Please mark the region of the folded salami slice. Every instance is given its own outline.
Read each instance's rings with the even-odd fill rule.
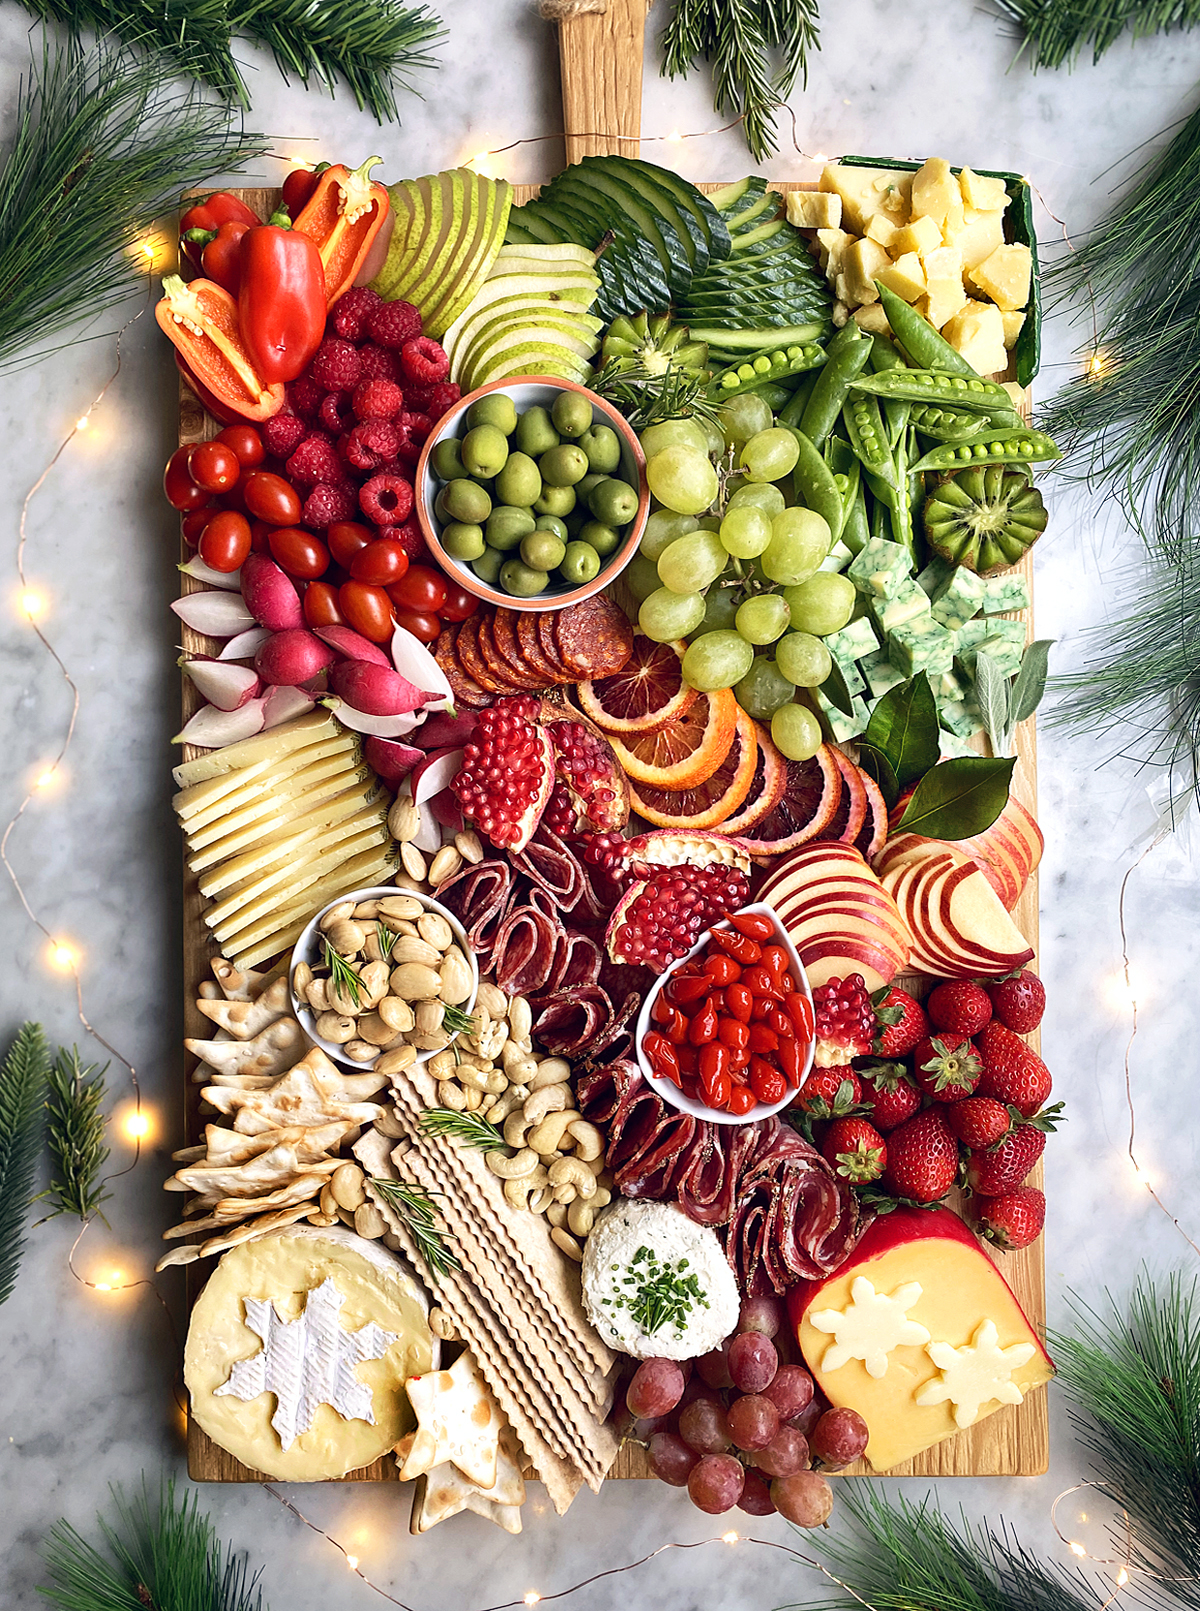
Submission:
[[[612,1017],[612,1005],[606,993],[596,984],[558,995],[542,1004],[533,1025],[533,1038],[538,1044],[554,1054],[569,1058],[578,1057]]]
[[[574,852],[551,830],[542,823],[534,837],[523,850],[512,855],[512,864],[522,873],[554,897],[561,911],[572,911],[583,893],[583,872]]]
[[[569,989],[598,984],[602,958],[600,945],[589,936],[577,933],[571,933],[566,936],[566,951],[562,976],[554,988]]]
[[[507,862],[495,859],[464,867],[438,886],[438,899],[456,915],[467,932],[468,940],[477,958],[482,972],[490,967],[496,937],[513,900],[515,891],[512,871]]]
[[[620,1007],[616,1008],[609,1028],[601,1033],[584,1054],[584,1064],[597,1062],[601,1059],[625,1058],[631,1056],[633,1051],[633,1024],[644,998],[643,992],[635,991],[628,992]]]
[[[818,1279],[842,1265],[867,1225],[852,1189],[839,1179],[825,1159],[794,1131],[771,1120],[778,1128],[762,1136],[750,1166],[742,1171],[726,1242],[727,1255],[747,1295],[760,1296],[782,1292],[800,1279]]]
[[[706,1149],[695,1149],[686,1169],[681,1170],[676,1182],[676,1197],[685,1213],[696,1222],[713,1226],[726,1225],[733,1215],[735,1200],[743,1170],[759,1148],[760,1140],[758,1133],[761,1123],[778,1123],[777,1119],[743,1126],[705,1126],[714,1132],[711,1146]]]
[[[551,921],[531,906],[519,906],[510,910],[496,936],[492,962],[496,982],[500,989],[511,995],[534,996],[544,988],[555,960],[557,933]]]

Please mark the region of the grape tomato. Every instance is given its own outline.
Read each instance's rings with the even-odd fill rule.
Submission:
[[[270,536],[277,528],[261,520],[254,520],[251,526],[251,546],[252,552],[261,553],[270,553]]]
[[[210,493],[226,493],[235,486],[241,476],[241,462],[232,447],[218,439],[197,444],[193,449],[188,464],[188,473],[195,483]]]
[[[202,507],[209,502],[211,494],[194,481],[189,472],[189,462],[193,448],[189,445],[178,449],[170,456],[164,471],[164,494],[172,507],[182,512],[187,512]]]
[[[407,571],[388,591],[394,603],[401,608],[424,613],[439,614],[447,599],[448,589],[446,579],[437,571],[427,565],[411,565]]]
[[[327,528],[326,538],[333,558],[340,566],[348,567],[357,553],[375,540],[375,533],[367,526],[354,522],[335,522]]]
[[[328,568],[330,560],[329,551],[321,540],[307,531],[293,527],[271,527],[268,541],[270,553],[283,570],[293,578],[311,581],[323,575]]]
[[[214,570],[225,573],[237,571],[251,551],[251,528],[246,518],[235,511],[223,510],[218,512],[207,522],[199,541],[199,557]]]
[[[293,526],[299,521],[301,513],[301,502],[297,493],[285,479],[269,472],[255,471],[245,478],[242,489],[246,507],[251,515],[274,526]]]
[[[441,632],[441,623],[437,615],[400,609],[394,611],[396,625],[401,626],[424,644],[434,643]]]
[[[349,568],[352,579],[382,587],[398,582],[408,570],[409,562],[407,554],[400,543],[385,537],[379,537],[357,551],[350,560]]]
[[[181,535],[191,548],[197,547],[204,529],[207,524],[219,510],[217,505],[213,504],[197,509],[193,509],[184,514],[181,521]]]
[[[371,642],[382,643],[390,640],[394,629],[393,613],[391,603],[385,590],[381,587],[353,579],[340,586],[338,597],[338,605],[347,623]]]
[[[236,425],[228,425],[220,432],[215,440],[231,449],[243,469],[251,469],[263,463],[265,456],[265,449],[259,432],[251,425]]]
[[[339,588],[325,581],[311,582],[305,591],[303,599],[303,613],[306,624],[312,628],[347,624],[339,606]]]
[[[479,600],[462,586],[450,581],[447,585],[446,597],[439,609],[438,613],[443,621],[452,622],[460,622],[466,620],[478,610]]]

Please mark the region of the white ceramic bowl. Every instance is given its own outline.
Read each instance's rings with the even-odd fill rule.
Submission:
[[[387,885],[377,886],[344,892],[324,906],[307,925],[294,946],[289,967],[289,980],[293,1010],[309,1039],[333,1059],[348,1069],[362,1071],[371,1069],[379,1056],[363,1063],[347,1057],[343,1047],[327,1040],[316,1033],[315,1015],[305,999],[298,997],[293,984],[296,967],[303,962],[314,968],[323,963],[320,921],[332,908],[351,900],[357,904],[371,899],[411,895],[429,911],[439,915],[447,921],[468,962],[472,977],[471,993],[460,1009],[468,1014],[473,1011],[479,987],[478,964],[461,923],[454,914],[430,896]],[[418,1050],[416,1060],[419,1064],[428,1061],[434,1052]]]
[[[671,1081],[655,1074],[642,1050],[643,1039],[652,1028],[651,1011],[660,993],[678,969],[705,949],[713,928],[703,933],[686,956],[676,959],[659,978],[644,1001],[637,1020],[635,1042],[638,1065],[647,1081],[661,1098],[670,1105],[694,1117],[718,1124],[737,1125],[756,1122],[779,1112],[795,1099],[796,1091],[790,1088],[781,1100],[772,1105],[759,1103],[746,1115],[735,1115],[723,1110],[718,1110],[690,1097]],[[788,952],[792,976],[798,990],[812,1001],[808,979],[796,949],[773,908],[765,903],[756,903],[740,909],[744,912],[764,914],[769,917],[776,931],[776,941]],[[809,1046],[801,1077],[801,1085],[812,1067],[816,1041]],[[729,929],[728,919],[712,926],[717,929]]]

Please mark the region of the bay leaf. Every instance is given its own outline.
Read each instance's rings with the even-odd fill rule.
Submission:
[[[880,750],[860,738],[858,742],[858,766],[871,776],[879,787],[889,811],[899,796],[900,786],[894,770],[887,756]]]
[[[954,841],[971,837],[996,822],[1008,800],[1010,780],[1017,761],[1012,758],[963,757],[945,761],[929,770],[918,784],[894,832],[910,831],[929,837]]]
[[[830,673],[820,687],[823,694],[835,707],[848,717],[853,718],[854,714],[853,699],[838,661],[833,657]]]
[[[865,741],[886,757],[901,788],[921,777],[937,764],[939,753],[939,732],[936,704],[927,674],[921,671],[914,678],[888,691],[876,704],[864,736]]]
[[[1044,692],[1047,678],[1049,650],[1056,640],[1035,640],[1026,648],[1012,692],[1012,722],[1014,726],[1025,720],[1035,712]]]

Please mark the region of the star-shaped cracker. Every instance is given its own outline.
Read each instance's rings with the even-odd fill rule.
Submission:
[[[852,1302],[842,1310],[828,1309],[811,1313],[808,1318],[815,1329],[832,1335],[834,1340],[822,1357],[820,1368],[828,1373],[853,1360],[862,1361],[871,1378],[882,1378],[887,1371],[889,1354],[897,1345],[922,1346],[929,1342],[931,1333],[923,1326],[907,1318],[907,1311],[921,1297],[922,1289],[918,1282],[905,1283],[890,1294],[878,1293],[869,1279],[860,1275],[854,1279],[851,1288]]]
[[[526,1497],[521,1447],[511,1426],[506,1423],[499,1435],[497,1481],[491,1489],[484,1489],[464,1476],[453,1464],[446,1462],[416,1480],[410,1526],[414,1534],[424,1533],[440,1522],[467,1510],[491,1521],[510,1534],[521,1532],[520,1508]],[[397,1458],[402,1462],[411,1446],[412,1434],[397,1446]]]
[[[315,1126],[348,1120],[357,1126],[371,1124],[381,1111],[378,1103],[363,1100],[387,1085],[387,1076],[374,1074],[352,1075],[340,1071],[320,1049],[315,1047],[265,1090],[241,1090],[217,1086],[205,1086],[201,1096],[221,1113],[235,1115],[233,1128],[243,1134],[258,1134],[271,1129],[294,1126]]]
[[[916,1393],[916,1402],[923,1407],[949,1401],[954,1405],[954,1417],[957,1427],[964,1428],[975,1422],[983,1405],[993,1401],[1014,1404],[1023,1402],[1023,1393],[1011,1379],[1012,1372],[1029,1361],[1036,1351],[1031,1343],[1019,1343],[1003,1349],[998,1346],[998,1332],[994,1322],[987,1318],[979,1325],[970,1343],[957,1348],[945,1341],[929,1342],[926,1351],[941,1372]]]
[[[465,1477],[484,1490],[494,1489],[497,1480],[499,1441],[503,1418],[472,1353],[466,1349],[449,1369],[411,1378],[405,1384],[418,1424],[400,1472],[401,1481],[427,1474],[447,1461],[452,1462]]]

